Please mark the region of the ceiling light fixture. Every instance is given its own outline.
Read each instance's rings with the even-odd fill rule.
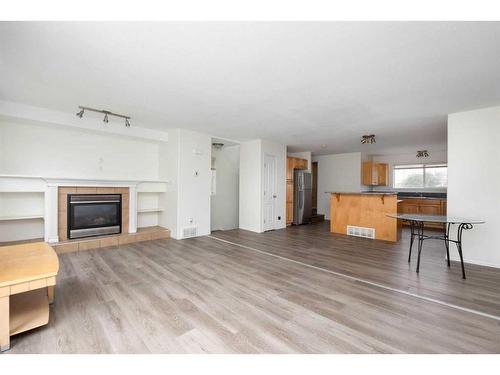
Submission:
[[[373,134],[369,135],[363,135],[361,138],[361,144],[371,144],[376,143],[375,136],[376,135]]]
[[[111,112],[112,111],[94,109],[89,107],[79,106],[80,111],[76,114],[77,117],[82,118],[83,116],[85,111],[90,111],[104,114],[104,117],[103,122],[107,124],[109,120],[108,116],[112,116],[121,118],[125,119],[125,125],[126,127],[130,127],[130,121],[131,117],[129,116],[124,115]]]
[[[212,147],[217,150],[219,150],[223,148],[224,144],[225,143],[221,143],[215,142],[216,143],[212,143]]]

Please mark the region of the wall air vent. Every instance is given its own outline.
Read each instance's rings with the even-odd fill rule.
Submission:
[[[187,238],[196,237],[197,235],[197,227],[193,226],[194,227],[184,227],[183,230],[183,238]]]
[[[354,226],[349,226],[348,224],[347,229],[347,235],[361,237],[366,238],[375,239],[375,229],[373,228],[369,228]]]

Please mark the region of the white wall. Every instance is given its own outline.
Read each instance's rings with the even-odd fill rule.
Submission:
[[[498,231],[500,227],[500,131],[500,106],[453,114],[448,115],[448,215],[462,217],[483,219],[487,223],[480,225],[476,225],[472,230],[464,231],[463,236],[463,244],[464,258],[466,262],[500,267],[500,246],[498,240]],[[458,256],[453,246],[449,257],[456,260]]]
[[[261,142],[260,139],[241,143],[240,148],[240,174],[239,185],[240,189],[239,194],[239,228],[260,233],[262,230],[261,221],[262,223],[262,206],[261,202],[262,192],[262,187],[261,166],[263,162]]]
[[[444,143],[441,148],[442,149],[429,150],[429,158],[416,158],[416,150],[410,150],[406,153],[382,155],[373,155],[368,158],[378,163],[387,163],[389,166],[389,182],[387,186],[373,186],[371,190],[379,191],[393,190],[393,166],[396,165],[412,164],[447,163],[447,147]],[[435,191],[442,192],[443,189],[428,189],[410,189],[413,191]],[[424,146],[422,149],[426,149]]]
[[[319,214],[324,214],[328,221],[330,217],[330,194],[326,194],[327,191],[348,192],[358,192],[362,190],[360,183],[361,181],[361,152],[314,156],[312,160],[318,162],[318,205],[317,209]]]
[[[240,152],[240,145],[226,146],[219,150],[212,148],[212,158],[215,158],[216,178],[216,194],[211,196],[211,230],[225,230],[234,229],[239,227],[239,174]]]
[[[211,167],[211,137],[205,134],[187,130],[179,129],[179,163],[178,186],[178,207],[177,238],[183,238],[183,228],[188,227],[196,226],[197,230],[198,236],[206,235],[210,234],[210,199],[211,177],[210,169]]]
[[[153,180],[158,179],[159,167],[159,142],[103,132],[91,131],[79,128],[22,122],[3,119],[0,123],[0,175],[23,175],[49,177],[103,179],[122,179]],[[17,216],[39,214],[44,214],[44,196],[45,182],[41,181],[44,186],[40,193],[0,193],[0,217]],[[12,241],[44,237],[44,223],[42,219],[27,220],[0,221],[0,241]],[[140,214],[138,226],[157,225],[156,214]],[[39,180],[27,180],[31,183]]]
[[[169,131],[168,142],[160,144],[159,153],[159,179],[168,181],[166,192],[160,195],[159,200],[159,206],[166,209],[158,215],[158,221],[160,226],[170,229],[172,238],[178,238],[178,199],[179,151],[179,129],[173,129]]]
[[[306,159],[308,163],[308,171],[311,172],[312,170],[312,153],[309,151],[305,151],[307,152],[301,152],[289,153],[286,155],[293,157],[301,158],[302,159]]]
[[[159,147],[158,142],[132,138],[119,135],[92,132],[81,129],[56,127],[0,121],[0,174],[32,175],[36,176],[74,178],[119,179],[158,179]]]
[[[182,229],[187,226],[197,226],[198,235],[210,234],[210,176],[211,136],[186,130],[174,129],[158,134],[157,140],[147,139],[152,135],[145,131],[147,137],[134,137],[65,125],[61,123],[51,124],[47,121],[38,123],[18,122],[4,119],[0,123],[0,174],[27,175],[67,178],[154,180],[169,180],[165,193],[157,194],[140,193],[138,204],[144,207],[162,207],[165,211],[159,214],[141,214],[138,219],[139,226],[159,224],[170,229],[173,238],[182,238]],[[12,226],[16,227],[18,232],[25,232],[24,238],[33,237],[43,237],[43,221],[36,222],[0,222],[0,236],[6,232],[13,234]],[[5,213],[7,209],[6,202],[0,201],[0,207]],[[27,213],[33,213],[38,207],[27,207]],[[2,240],[13,240],[19,238],[13,237]],[[137,134],[141,135],[143,131],[135,130]]]

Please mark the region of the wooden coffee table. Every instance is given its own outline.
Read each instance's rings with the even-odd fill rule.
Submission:
[[[54,299],[54,288],[59,267],[59,261],[56,253],[46,242],[24,244],[0,247],[0,352],[10,349],[10,336],[47,324],[49,317],[49,305]]]

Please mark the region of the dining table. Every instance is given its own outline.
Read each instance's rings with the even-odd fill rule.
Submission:
[[[476,225],[485,223],[485,220],[438,215],[408,214],[397,213],[399,214],[389,214],[386,216],[409,223],[410,227],[410,241],[408,261],[410,264],[413,244],[416,237],[418,241],[418,252],[416,273],[419,273],[421,253],[424,241],[430,239],[443,240],[446,248],[446,254],[447,266],[450,267],[449,246],[450,242],[456,244],[457,249],[460,259],[462,271],[462,278],[466,279],[463,257],[462,235],[464,230],[470,230]],[[443,229],[441,234],[434,229],[431,233],[424,233],[425,223],[437,223],[443,225]],[[456,236],[450,238],[450,232],[456,227]]]

